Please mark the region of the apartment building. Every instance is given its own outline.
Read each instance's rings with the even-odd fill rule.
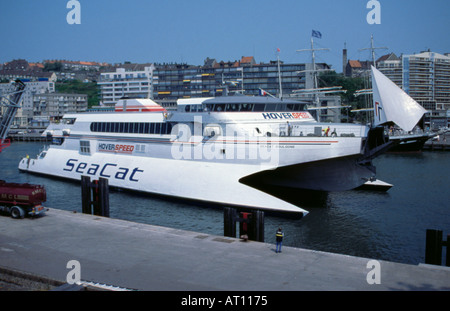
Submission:
[[[19,109],[15,117],[14,124],[21,125],[26,125],[33,118],[34,114],[34,96],[39,94],[54,93],[55,91],[55,83],[44,78],[38,79],[40,80],[20,79],[25,83],[26,87],[22,99],[21,109]],[[0,83],[0,95],[5,94],[11,91],[11,83]]]
[[[231,95],[237,93],[248,95],[259,95],[262,89],[266,94],[278,97],[282,96],[287,97],[291,95],[293,91],[313,85],[312,75],[305,73],[308,64],[287,64],[273,60],[268,63],[257,63],[253,57],[242,57],[240,61],[218,62],[214,59],[207,58],[202,66],[183,64],[127,65],[129,66],[118,67],[113,71],[101,73],[99,81],[102,103],[106,105],[114,105],[121,97],[150,97],[161,103],[173,103],[180,98],[206,97]],[[316,64],[317,69],[330,69],[326,63]]]
[[[153,97],[152,92],[152,88],[153,72],[155,68],[153,64],[125,64],[115,68],[115,70],[101,73],[98,83],[100,87],[101,101],[103,105],[114,105],[120,98],[125,97],[135,98],[136,97],[142,97],[144,98]]]
[[[403,78],[402,85],[404,90],[412,97],[424,106],[425,109],[432,110],[450,110],[450,57],[441,54],[428,51],[417,54],[402,56]]]
[[[69,113],[78,113],[87,111],[88,105],[88,96],[85,94],[77,94],[55,93],[45,93],[43,94],[35,94],[33,98],[33,116],[38,119],[38,117],[47,117],[51,120],[57,120],[61,119],[64,114]]]

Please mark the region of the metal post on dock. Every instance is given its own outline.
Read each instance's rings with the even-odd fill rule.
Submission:
[[[448,246],[450,242],[450,235],[447,235],[447,241],[443,241],[443,232],[440,230],[431,229],[427,229],[426,234],[426,242],[425,259],[425,263],[427,264],[442,265],[442,248],[446,246],[446,256],[445,265],[450,267],[450,252]]]
[[[81,176],[81,189],[82,209],[82,213],[87,214],[92,214],[91,209],[91,194],[90,181],[90,177],[86,176]]]
[[[264,242],[264,212],[259,210],[252,212],[251,223],[251,224],[250,228],[252,232],[251,234],[251,238],[249,237],[252,241],[253,240],[261,242]]]
[[[240,212],[239,215],[235,208],[225,207],[224,210],[224,236],[232,237],[236,237],[236,222],[239,222],[239,237],[245,240],[250,240],[255,241],[264,242],[264,211],[257,210],[250,212]]]
[[[443,242],[444,245],[445,243],[446,249],[446,261],[445,265],[448,267],[450,267],[450,253],[449,249],[450,239],[450,233],[449,235],[448,233],[446,242]]]
[[[109,191],[108,180],[105,178],[99,178],[99,180],[94,180],[92,183],[89,176],[81,176],[82,207],[82,213],[89,214],[93,214],[99,216],[109,217]]]
[[[235,222],[236,216],[236,209],[228,207],[224,207],[224,236],[231,237],[236,237],[236,220]]]

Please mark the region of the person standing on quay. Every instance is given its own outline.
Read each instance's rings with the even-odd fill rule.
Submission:
[[[284,235],[281,227],[279,227],[276,233],[276,253],[281,253],[282,242],[283,238]]]

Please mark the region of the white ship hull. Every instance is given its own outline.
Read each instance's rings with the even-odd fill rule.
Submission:
[[[349,137],[279,137],[261,142],[256,141],[234,142],[235,138],[225,139],[219,141],[193,144],[194,139],[186,143],[168,142],[147,142],[147,153],[140,155],[125,153],[99,151],[99,146],[112,143],[104,139],[91,141],[90,145],[96,150],[84,156],[77,148],[79,138],[67,139],[65,145],[49,148],[43,157],[36,159],[23,159],[19,165],[19,170],[75,180],[80,180],[82,175],[89,176],[94,180],[102,177],[108,179],[111,186],[120,188],[219,204],[288,212],[307,213],[304,210],[256,189],[250,184],[246,185],[242,180],[249,176],[264,174],[263,181],[270,185],[284,185],[295,188],[329,190],[337,185],[341,188],[352,189],[355,183],[362,184],[373,172],[363,169],[351,183],[343,182],[342,175],[330,170],[328,175],[327,170],[319,171],[325,174],[325,178],[314,178],[310,173],[306,173],[314,159],[321,161],[328,161],[332,158],[341,163],[346,162],[356,165],[356,157],[360,156],[361,138]],[[115,140],[115,145],[131,146],[134,150],[138,140],[130,139],[123,141]],[[270,155],[266,149],[269,142],[272,148]],[[268,154],[261,160],[262,149]],[[141,139],[139,144],[146,141]]]
[[[116,113],[82,114],[66,115],[62,123],[50,125],[44,134],[53,137],[55,144],[34,159],[21,159],[19,170],[77,180],[88,175],[91,179],[108,178],[110,186],[174,197],[250,208],[307,214],[305,210],[271,195],[271,188],[280,187],[326,191],[347,190],[357,188],[375,176],[375,170],[370,161],[391,146],[381,127],[370,128],[363,125],[316,122],[300,102],[258,97],[236,96],[220,98],[203,98],[179,100],[177,112],[168,112],[151,100],[124,100],[116,105]],[[377,98],[377,108],[384,107],[382,121],[390,118],[390,112],[384,101]],[[408,121],[408,125],[417,123],[421,116],[419,111]],[[399,119],[397,113],[392,120]]]

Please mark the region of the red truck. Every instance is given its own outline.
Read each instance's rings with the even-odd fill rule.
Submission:
[[[10,214],[14,218],[23,218],[27,215],[31,216],[35,216],[42,213],[47,209],[41,204],[46,201],[46,191],[44,187],[40,185],[36,185],[25,183],[20,184],[18,183],[7,183],[0,179],[0,212],[5,212]]]

